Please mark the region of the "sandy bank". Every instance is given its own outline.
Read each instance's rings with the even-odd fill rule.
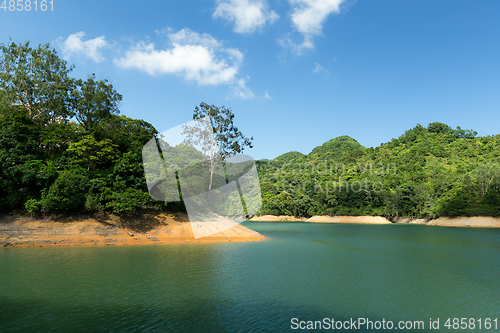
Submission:
[[[280,215],[282,216],[267,215],[256,217],[252,218],[251,221],[274,222],[303,222],[326,223],[364,223],[383,224],[392,223],[384,217],[376,216],[314,216],[310,218],[297,218],[292,216]]]
[[[445,217],[441,217],[431,221],[426,225],[441,226],[464,227],[496,227],[494,228],[500,227],[500,218],[486,217],[459,217],[453,218]]]
[[[390,221],[383,217],[377,216],[314,216],[306,220],[306,222],[323,223],[361,223],[382,224],[390,224]]]
[[[44,219],[39,219],[22,216],[0,216],[0,246],[11,247],[79,246],[153,244],[176,243],[236,242],[257,241],[264,239],[262,235],[239,224],[229,229],[221,231],[206,237],[195,239],[192,229],[187,216],[180,214],[149,213],[130,217],[122,218],[115,216],[107,216],[103,219],[84,216],[68,218]]]
[[[500,227],[500,218],[488,217],[454,217],[456,218],[443,217],[433,220],[429,218],[419,218],[399,217],[392,222],[384,217],[378,216],[314,216],[308,219],[296,218],[292,216],[281,216],[266,215],[250,219],[253,221],[272,222],[289,222],[298,221],[316,223],[359,223],[382,224],[398,223],[421,224],[432,226],[472,227]]]
[[[293,216],[282,215],[278,216],[272,215],[262,215],[264,216],[254,217],[250,220],[253,221],[274,222],[303,222],[307,219],[303,218],[297,218]]]

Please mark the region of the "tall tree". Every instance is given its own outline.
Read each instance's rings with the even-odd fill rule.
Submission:
[[[91,133],[95,131],[97,126],[102,122],[111,119],[112,115],[116,115],[120,113],[118,107],[123,95],[116,92],[112,85],[106,80],[97,80],[94,73],[88,79],[84,81],[80,80],[75,81],[78,87],[72,93],[74,100],[75,116],[78,121],[84,128],[86,132]]]
[[[194,120],[203,118],[209,115],[211,122],[213,131],[217,142],[218,150],[223,160],[238,153],[242,153],[245,147],[253,148],[252,143],[253,137],[249,138],[245,137],[239,129],[234,124],[234,115],[231,109],[223,106],[219,107],[202,102],[200,106],[196,106],[193,115]]]
[[[67,66],[67,62],[59,58],[55,49],[49,49],[49,45],[40,45],[36,48],[30,47],[29,42],[16,44],[12,42],[8,45],[0,44],[0,90],[10,103],[26,109],[30,118],[44,122],[59,121],[65,120],[73,115],[70,94],[74,88],[75,80],[68,76],[74,66]]]
[[[199,106],[196,106],[193,115],[193,120],[198,120],[209,117],[210,122],[204,121],[200,122],[195,126],[184,126],[184,133],[187,138],[187,143],[200,147],[210,165],[210,176],[209,191],[212,187],[213,175],[218,167],[228,158],[242,152],[247,147],[252,148],[252,143],[253,137],[249,138],[245,137],[239,129],[234,124],[234,115],[232,110],[223,106],[219,107],[202,102]]]

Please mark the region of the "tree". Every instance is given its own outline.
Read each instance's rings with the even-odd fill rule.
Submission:
[[[23,206],[26,198],[35,196],[40,189],[37,183],[38,178],[31,176],[37,172],[33,172],[34,167],[27,167],[28,163],[38,160],[37,144],[39,139],[39,128],[33,126],[31,121],[27,116],[27,112],[13,112],[0,119],[0,210],[7,209],[12,210]]]
[[[94,74],[85,81],[77,80],[76,85],[79,87],[72,92],[74,100],[74,107],[76,111],[75,116],[78,121],[84,128],[87,133],[92,133],[100,123],[111,119],[112,115],[116,115],[120,113],[118,107],[123,95],[116,92],[112,85],[106,80],[96,80],[95,74]]]
[[[96,166],[107,163],[106,162],[115,160],[118,156],[117,145],[113,144],[111,140],[106,139],[98,141],[91,135],[87,135],[81,140],[70,145],[67,150],[70,153],[74,155],[73,161],[78,164],[82,164],[82,166],[87,167],[87,170],[95,170]]]
[[[460,138],[473,138],[477,136],[477,132],[471,129],[463,129],[459,126],[458,125],[456,130],[453,130],[453,134],[457,137]]]
[[[132,150],[137,152],[141,152],[143,147],[152,137],[157,135],[158,131],[149,123],[143,120],[129,118],[123,115],[119,116],[113,114],[112,117],[105,122],[100,124],[100,129],[104,137],[112,139],[114,143],[118,144],[123,152]]]
[[[452,131],[451,127],[446,124],[438,122],[432,122],[434,123],[430,123],[427,128],[430,133],[447,133],[451,131]]]
[[[185,126],[183,134],[187,136],[186,143],[199,147],[207,159],[209,164],[210,178],[208,189],[212,189],[212,182],[214,173],[222,164],[228,158],[232,156],[243,152],[246,147],[252,148],[252,143],[253,137],[249,139],[243,135],[241,131],[234,125],[234,115],[231,109],[203,103],[196,107],[193,114],[193,120],[200,120],[206,117],[210,117],[210,122],[204,121],[197,122],[197,125]]]
[[[223,106],[219,108],[219,107],[213,105],[209,105],[205,103],[201,103],[199,107],[195,107],[193,115],[194,120],[203,118],[209,116],[211,120],[212,127],[216,138],[219,152],[223,161],[227,158],[236,154],[242,153],[245,147],[253,148],[252,143],[253,137],[249,138],[245,137],[234,124],[234,115],[230,109]]]
[[[42,197],[40,204],[43,211],[63,211],[68,212],[77,210],[82,208],[84,204],[89,185],[89,180],[83,171],[75,168],[71,170],[66,170],[61,172],[55,182],[51,185],[49,189]]]
[[[28,111],[29,118],[47,123],[55,120],[60,121],[73,115],[70,94],[74,87],[75,81],[68,76],[74,66],[67,67],[67,62],[59,58],[55,49],[50,50],[48,44],[35,48],[31,48],[28,42],[17,44],[12,41],[10,45],[0,44],[0,91],[8,100],[11,104],[20,106]]]

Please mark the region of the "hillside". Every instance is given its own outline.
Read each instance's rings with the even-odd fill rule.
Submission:
[[[331,140],[315,148],[307,156],[296,152],[284,154],[272,161],[257,161],[263,196],[262,215],[291,215],[305,217],[316,215],[378,215],[393,218],[402,216],[419,217],[460,216],[500,216],[500,135],[480,137],[473,130],[453,129],[447,125],[435,122],[425,127],[419,124],[399,137],[375,148],[365,148],[349,136],[342,136]]]

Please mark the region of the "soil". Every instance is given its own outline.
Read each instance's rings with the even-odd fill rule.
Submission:
[[[233,226],[233,227],[202,238],[195,238],[187,214],[177,213],[145,212],[145,213],[123,216],[109,215],[105,213],[91,214],[80,214],[69,216],[64,215],[43,217],[33,217],[18,215],[0,215],[0,246],[11,247],[78,246],[117,245],[179,243],[224,242],[233,242],[256,241],[264,239],[265,237],[239,224]]]

